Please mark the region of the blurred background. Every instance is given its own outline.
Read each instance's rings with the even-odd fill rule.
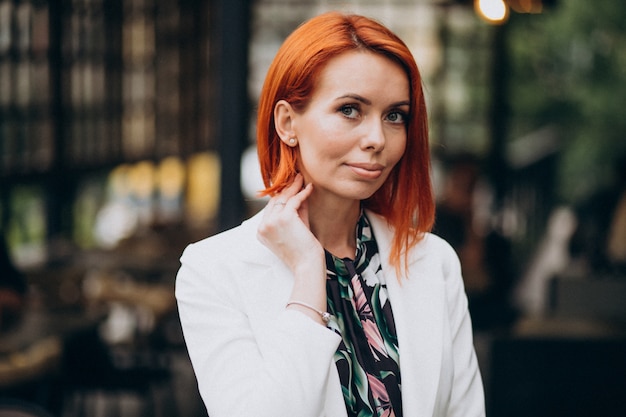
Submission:
[[[183,342],[173,292],[179,256],[187,244],[233,226],[264,205],[254,194],[261,187],[254,146],[255,106],[267,67],[285,37],[303,20],[330,9],[350,11],[377,18],[397,33],[412,50],[423,75],[429,112],[434,179],[439,203],[435,231],[447,239],[460,254],[473,320],[476,348],[485,383],[489,416],[626,416],[626,107],[626,3],[606,0],[187,0],[0,0],[0,410],[29,406],[54,416],[205,416]]]

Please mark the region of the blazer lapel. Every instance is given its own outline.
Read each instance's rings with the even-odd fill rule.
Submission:
[[[262,211],[241,224],[241,259],[247,267],[243,270],[251,272],[239,278],[242,295],[245,299],[245,304],[248,308],[250,320],[263,322],[279,313],[284,309],[293,286],[293,278],[287,267],[266,247],[256,238],[258,226],[262,217]]]
[[[247,236],[245,240],[246,244],[242,246],[242,260],[250,265],[250,270],[256,273],[249,276],[243,277],[241,281],[245,287],[241,292],[246,299],[245,304],[249,309],[249,318],[253,327],[261,329],[284,309],[292,290],[293,278],[289,270],[273,253],[257,240],[256,234],[262,215],[262,211],[242,224],[242,233]],[[324,407],[324,417],[343,417],[347,415],[338,373],[333,362],[328,383],[326,401]],[[257,335],[259,345],[269,343],[264,339],[267,332],[259,331]]]
[[[439,279],[433,279],[442,273],[435,270],[424,250],[424,242],[420,242],[412,251],[409,258],[408,277],[397,277],[396,268],[389,264],[389,256],[393,234],[385,219],[375,214],[367,212],[378,245],[397,331],[400,354],[400,367],[402,383],[403,414],[409,416],[429,416],[433,414],[441,370],[442,362],[444,306],[444,283]]]

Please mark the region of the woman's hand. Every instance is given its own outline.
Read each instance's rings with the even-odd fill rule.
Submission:
[[[312,183],[304,187],[304,181],[301,174],[297,174],[293,183],[271,199],[265,211],[264,217],[258,229],[258,239],[273,252],[295,273],[299,267],[311,260],[317,254],[323,256],[323,248],[310,230],[307,199],[313,191]]]
[[[283,261],[292,272],[294,277],[294,284],[290,298],[291,301],[299,301],[308,304],[321,311],[326,310],[326,271],[323,247],[310,230],[307,200],[313,190],[313,185],[309,184],[303,188],[304,182],[302,175],[298,174],[293,183],[271,199],[265,211],[264,217],[258,229],[258,239]],[[288,308],[298,310],[320,324],[325,325],[320,315],[305,306],[291,304]]]

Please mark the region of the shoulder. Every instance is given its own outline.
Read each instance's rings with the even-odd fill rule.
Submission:
[[[430,233],[426,233],[417,245],[414,250],[428,252],[429,255],[439,257],[444,261],[453,261],[458,259],[456,252],[449,242],[436,234]]]
[[[191,267],[193,269],[205,269],[209,266],[213,267],[220,264],[227,264],[235,260],[240,261],[257,256],[260,252],[264,252],[266,249],[258,240],[256,236],[261,213],[260,213],[245,221],[240,225],[226,231],[211,236],[197,242],[191,244],[186,247],[180,259],[182,265]]]
[[[432,233],[424,233],[420,240],[410,249],[407,257],[409,269],[406,273],[409,277],[413,277],[418,276],[422,279],[431,280],[443,279],[447,281],[450,278],[459,277],[461,272],[459,259],[453,247],[444,239]],[[374,233],[382,259],[383,264],[392,272],[395,268],[388,263],[390,251],[395,233],[395,229],[389,225],[385,218],[377,214],[371,212],[367,212],[368,219],[372,225]]]
[[[412,267],[421,269],[426,268],[433,274],[433,277],[441,277],[446,281],[455,277],[460,277],[461,273],[461,268],[459,259],[457,254],[451,245],[444,239],[432,233],[425,233],[421,240],[413,247],[409,255],[409,262]]]
[[[388,223],[385,217],[366,209],[366,215],[373,227],[377,239],[390,244],[395,234],[395,228]],[[454,252],[450,244],[446,240],[435,234],[427,232],[428,233],[424,233],[423,237],[413,248],[414,251],[434,250],[440,250],[446,253]]]
[[[219,252],[227,252],[229,248],[236,246],[238,242],[244,241],[249,238],[250,231],[242,225],[238,226],[223,232],[218,233],[188,245],[183,252],[182,259],[185,260],[192,258],[200,254],[205,254],[213,250],[219,250]]]
[[[224,301],[228,300],[234,305],[239,303],[243,282],[256,271],[266,267],[273,258],[270,251],[259,242],[256,236],[257,224],[255,216],[236,227],[188,245],[180,258],[180,267],[176,275],[176,296],[180,306],[200,306],[217,297]]]

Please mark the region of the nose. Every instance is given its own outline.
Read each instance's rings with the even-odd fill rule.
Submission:
[[[365,127],[365,131],[362,139],[361,144],[362,149],[372,151],[379,152],[384,149],[386,140],[384,131],[382,121],[373,119],[371,123],[367,123]]]

